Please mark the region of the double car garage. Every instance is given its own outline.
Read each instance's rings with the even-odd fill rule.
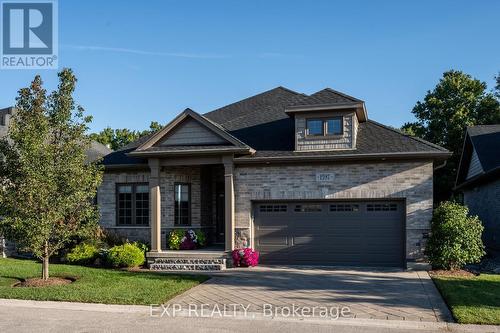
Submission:
[[[290,201],[286,202],[254,202],[254,226],[255,248],[261,252],[261,263],[266,264],[305,265],[373,266],[404,267],[405,260],[405,208],[404,201]]]

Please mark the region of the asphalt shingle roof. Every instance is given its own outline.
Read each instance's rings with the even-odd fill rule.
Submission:
[[[326,88],[308,96],[304,96],[296,101],[287,106],[300,106],[323,105],[348,104],[353,104],[362,103],[363,101],[348,95],[341,93],[330,88]]]
[[[112,151],[111,149],[104,145],[95,141],[92,141],[90,147],[86,152],[87,157],[87,161],[92,162],[97,160],[111,153]]]
[[[356,150],[343,151],[309,152],[295,152],[295,127],[294,118],[284,112],[287,107],[300,105],[362,103],[363,101],[328,88],[308,96],[283,87],[278,87],[204,114],[204,117],[217,124],[232,135],[257,151],[252,157],[306,156],[319,155],[367,154],[414,153],[448,153],[445,149],[433,144],[398,131],[370,120],[359,124]],[[124,155],[146,141],[150,137],[144,137],[105,158],[105,164],[123,164],[134,163],[145,164],[145,160],[133,158]]]
[[[470,127],[467,130],[482,166],[485,173],[494,169],[500,167],[500,124],[495,125],[482,125]]]

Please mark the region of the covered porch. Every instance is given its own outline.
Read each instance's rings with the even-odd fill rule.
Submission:
[[[149,193],[151,249],[147,255],[150,268],[159,267],[166,269],[176,269],[179,264],[186,265],[187,269],[211,269],[217,265],[221,268],[225,267],[225,258],[235,247],[234,157],[254,153],[254,150],[227,132],[223,128],[188,108],[161,130],[150,137],[137,148],[127,155],[146,160],[149,168]],[[167,239],[170,232],[175,229],[191,229],[204,231],[208,247],[197,251],[170,251]]]
[[[232,155],[164,158],[149,158],[148,163],[150,170],[149,184],[151,216],[150,220],[151,236],[151,253],[160,253],[169,250],[168,243],[168,234],[173,229],[191,229],[203,231],[206,237],[207,245],[211,250],[230,251],[234,248],[234,208],[233,159]]]

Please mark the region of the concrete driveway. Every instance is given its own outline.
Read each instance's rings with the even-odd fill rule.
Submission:
[[[339,317],[372,319],[404,320],[434,322],[439,321],[452,321],[452,317],[427,272],[413,272],[397,270],[334,269],[324,268],[271,267],[257,267],[255,268],[230,270],[217,274],[210,280],[172,299],[168,304],[180,306],[184,309],[192,309],[195,317],[203,305],[208,312],[212,309],[234,311],[243,311],[268,316],[289,316],[322,317],[326,308],[329,312],[327,316],[332,317],[344,308],[344,314]],[[300,313],[301,309],[306,309],[305,313]]]

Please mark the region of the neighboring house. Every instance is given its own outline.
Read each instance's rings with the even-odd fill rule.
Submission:
[[[433,205],[433,163],[441,164],[451,154],[443,148],[369,120],[364,101],[330,89],[325,89],[309,96],[279,87],[201,115],[187,108],[161,130],[106,156],[104,181],[98,192],[102,226],[126,237],[152,243],[148,258],[166,258],[168,232],[175,228],[204,229],[210,242],[227,251],[246,246],[255,248],[261,252],[261,262],[265,264],[291,264],[381,266],[403,267],[424,259],[423,251],[430,227]]]
[[[9,125],[12,117],[15,115],[16,109],[12,107],[7,107],[9,108],[0,109],[0,138],[8,135],[8,131]],[[87,161],[94,161],[112,152],[112,150],[101,144],[97,142],[93,141],[90,148],[87,152]],[[4,257],[9,254],[15,251],[15,246],[13,242],[6,241],[4,238],[0,236],[0,257]]]
[[[462,154],[457,176],[456,185],[456,190],[463,194],[463,198],[464,204],[468,206],[471,214],[479,216],[485,228],[483,235],[483,239],[486,246],[491,249],[500,250],[500,124],[495,125],[484,125],[469,127],[466,132]]]

